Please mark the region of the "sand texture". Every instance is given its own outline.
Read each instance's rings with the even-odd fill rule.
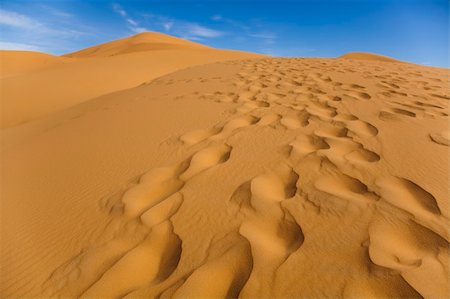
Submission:
[[[36,56],[33,66],[10,68],[19,75],[3,78],[3,101],[14,101],[20,97],[13,87],[40,80],[26,89],[31,113],[45,95],[59,97],[63,104],[51,113],[43,113],[39,119],[3,129],[2,147],[1,298],[8,298],[344,298],[449,298],[449,88],[449,70],[370,58],[350,57],[333,59],[250,57],[249,53],[230,52],[182,43],[163,53],[158,52],[161,45],[142,45],[115,43],[56,58]],[[159,61],[159,72],[148,66],[161,58],[152,55],[178,56],[179,51],[185,53],[177,65],[173,60]],[[71,81],[85,76],[95,88],[80,85],[72,88]],[[125,72],[112,81],[108,74],[121,64]],[[7,125],[24,116],[13,109]],[[134,77],[119,87],[114,84],[127,76]]]
[[[90,48],[61,57],[57,57],[41,53],[13,51],[0,51],[1,68],[0,73],[1,99],[2,112],[1,123],[1,128],[14,127],[48,115],[105,94],[137,86],[142,83],[168,73],[191,66],[219,61],[258,57],[263,56],[257,54],[209,48],[195,43],[157,33],[143,33],[137,35]]]

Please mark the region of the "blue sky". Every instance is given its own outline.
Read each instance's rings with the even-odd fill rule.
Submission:
[[[62,54],[144,31],[157,31],[199,42],[214,47],[243,50],[278,56],[335,57],[351,51],[362,51],[373,52],[421,64],[449,67],[449,0],[347,0],[247,1],[228,0],[190,1],[119,0],[115,1],[91,0],[0,0],[0,49],[13,49],[32,50],[56,54]]]

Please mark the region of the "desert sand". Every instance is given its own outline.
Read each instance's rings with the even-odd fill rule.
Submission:
[[[0,59],[2,67],[0,73],[0,83],[2,87],[2,99],[1,104],[3,108],[1,128],[16,126],[40,118],[50,113],[63,110],[72,106],[105,94],[137,86],[142,83],[155,78],[189,66],[219,61],[257,57],[261,55],[236,51],[227,51],[209,48],[202,45],[158,33],[142,33],[137,35],[90,48],[77,52],[58,57],[42,53],[13,51],[0,51]]]
[[[219,50],[156,33],[145,33],[59,57],[38,53],[5,51],[1,53],[2,141],[1,224],[1,298],[238,298],[449,298],[449,287],[449,69],[416,65],[369,53],[350,53],[339,58],[278,58],[235,51]]]

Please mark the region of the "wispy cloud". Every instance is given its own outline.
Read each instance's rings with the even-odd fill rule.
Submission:
[[[174,22],[172,21],[165,21],[161,23],[165,31],[170,31],[174,24]]]
[[[112,6],[113,10],[121,16],[123,17],[127,17],[127,13],[126,12],[119,4],[115,3],[113,3]]]
[[[241,34],[242,39],[248,38],[252,39],[256,39],[258,43],[261,43],[267,46],[268,45],[274,44],[279,35],[273,32],[265,31],[266,24],[260,20],[251,20],[246,22],[242,22],[237,20],[225,17],[219,14],[217,14],[210,17],[211,20],[225,25],[234,30],[238,30]],[[260,30],[262,31],[255,31]]]
[[[223,23],[229,26],[237,28],[244,31],[244,32],[248,32],[250,30],[250,26],[247,25],[242,22],[229,18],[223,16],[219,14],[218,14],[211,16],[211,20],[219,23]]]
[[[133,27],[131,28],[130,28],[132,32],[137,34],[140,33],[144,32],[149,31],[147,28],[143,27]]]
[[[274,44],[277,38],[277,36],[275,33],[269,32],[260,32],[258,33],[249,33],[248,36],[261,40],[263,44],[268,45]]]
[[[139,33],[147,31],[149,31],[150,30],[145,27],[140,25],[138,21],[137,21],[133,18],[129,16],[128,12],[119,4],[117,3],[113,3],[112,5],[112,9],[120,16],[126,21],[131,32],[135,33]]]
[[[10,42],[6,42],[0,41],[0,49],[5,50],[17,50],[36,51],[42,51],[43,49],[39,46],[31,44],[20,43]]]
[[[223,33],[223,32],[216,30],[203,26],[197,24],[189,23],[188,23],[183,26],[186,31],[186,34],[189,36],[201,37],[206,38],[211,38],[218,37],[224,34]]]
[[[73,27],[61,26],[53,26],[51,27],[35,19],[25,15],[13,11],[1,10],[0,8],[0,25],[5,26],[11,27],[31,32],[37,36],[49,35],[61,37],[78,37],[84,35],[88,35],[88,33]]]
[[[84,25],[83,29],[72,22],[68,22],[69,15],[59,10],[54,10],[46,5],[39,8],[46,12],[45,19],[38,14],[34,17],[10,10],[0,9],[0,27],[2,31],[0,38],[0,49],[41,51],[48,52],[61,52],[66,50],[73,41],[81,37],[91,35]],[[60,21],[64,18],[66,22]]]
[[[146,13],[141,15],[144,19],[146,24],[150,24],[150,26],[156,30],[164,31],[182,38],[198,41],[211,38],[217,38],[222,36],[226,34],[226,32],[200,24],[196,22],[192,22],[180,19],[176,19],[171,17],[149,13]]]
[[[130,25],[134,27],[138,26],[138,23],[134,20],[130,18],[126,18],[126,20]]]
[[[8,26],[21,28],[24,29],[33,29],[42,28],[43,26],[42,24],[24,15],[11,11],[0,9],[0,24]]]
[[[72,18],[73,16],[74,15],[61,9],[57,8],[47,5],[41,5],[42,9],[44,10],[48,13],[54,16],[64,18]]]

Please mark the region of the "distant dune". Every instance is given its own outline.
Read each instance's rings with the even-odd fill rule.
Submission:
[[[147,33],[100,45],[60,57],[30,52],[2,52],[2,103],[1,186],[0,298],[449,298],[449,289],[449,111],[449,70],[406,63],[391,63],[392,59],[372,54],[349,54],[339,58],[277,58],[242,52],[219,50],[155,33]]]
[[[11,76],[19,75],[23,73],[39,70],[60,65],[64,63],[67,59],[60,57],[47,54],[43,53],[27,51],[14,51],[0,50],[0,78]]]
[[[3,51],[0,57],[4,57],[6,67],[0,71],[1,78],[2,94],[1,103],[4,111],[9,111],[3,114],[1,127],[10,127],[25,123],[59,110],[67,108],[104,94],[136,86],[160,76],[186,67],[219,61],[261,57],[262,55],[237,51],[215,49],[177,38],[158,33],[147,32],[130,37],[114,41],[59,57],[38,53],[18,51]],[[21,71],[27,70],[31,71],[25,73]]]
[[[62,56],[71,57],[104,57],[125,54],[144,51],[179,49],[204,49],[209,48],[200,44],[155,32],[145,32],[129,37],[113,41],[95,46],[72,53],[64,55]]]
[[[398,60],[385,56],[377,54],[361,52],[350,52],[338,57],[341,58],[347,59],[368,60],[377,61],[390,62],[405,63],[402,61]]]

